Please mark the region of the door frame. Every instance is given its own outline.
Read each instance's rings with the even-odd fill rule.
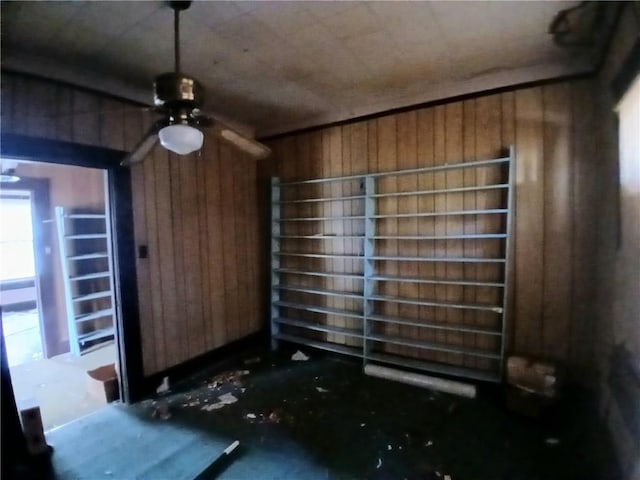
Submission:
[[[56,334],[54,279],[52,259],[51,255],[46,252],[47,247],[52,249],[52,231],[44,221],[49,220],[50,212],[50,183],[48,179],[23,177],[19,181],[1,186],[3,190],[12,190],[29,191],[31,196],[31,209],[33,236],[33,255],[36,267],[35,282],[41,341],[44,359],[60,353],[61,344]]]
[[[131,177],[130,169],[119,165],[127,152],[105,148],[82,145],[73,143],[12,134],[0,134],[0,156],[49,163],[102,169],[107,171],[108,199],[111,213],[110,226],[112,232],[114,281],[117,315],[115,329],[118,348],[119,377],[121,398],[126,403],[132,403],[144,398],[144,377],[142,361],[141,341],[136,269],[136,254],[134,234]]]

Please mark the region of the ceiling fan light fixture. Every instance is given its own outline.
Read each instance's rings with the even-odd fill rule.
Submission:
[[[186,155],[202,148],[204,137],[203,133],[199,130],[191,126],[182,124],[176,124],[163,127],[158,133],[161,145],[168,150],[180,155]]]

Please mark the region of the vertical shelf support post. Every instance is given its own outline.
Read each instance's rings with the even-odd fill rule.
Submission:
[[[279,308],[277,305],[280,299],[279,285],[280,281],[278,270],[280,269],[280,257],[278,254],[280,251],[280,218],[281,214],[280,197],[281,199],[279,180],[278,176],[271,179],[271,244],[270,261],[271,271],[270,282],[271,300],[270,304],[271,344],[272,351],[278,348],[277,337],[279,333],[279,327],[277,320],[279,313]]]
[[[505,354],[507,339],[507,330],[509,319],[509,309],[512,279],[510,278],[513,270],[512,261],[512,249],[513,245],[512,234],[514,212],[515,160],[515,149],[512,144],[509,149],[509,160],[507,164],[508,170],[507,205],[507,210],[505,231],[506,235],[505,242],[505,255],[503,283],[502,314],[502,333],[500,338],[501,342],[500,359],[500,375],[504,378]]]
[[[374,273],[375,239],[375,196],[375,178],[369,175],[365,177],[365,226],[364,249],[363,310],[363,366],[366,366],[371,349],[371,343],[369,339],[371,332],[371,323],[369,319],[374,312],[374,303],[372,299],[374,281],[372,277]]]

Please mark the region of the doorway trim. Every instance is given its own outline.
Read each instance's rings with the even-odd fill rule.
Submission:
[[[135,241],[134,236],[131,179],[130,169],[119,165],[127,152],[105,148],[12,134],[0,134],[0,155],[4,157],[36,161],[40,162],[102,169],[107,171],[108,196],[111,213],[110,223],[112,234],[114,259],[113,264],[115,293],[117,310],[116,333],[120,379],[121,398],[126,403],[133,403],[143,398],[144,377],[142,359],[140,325],[138,306]]]

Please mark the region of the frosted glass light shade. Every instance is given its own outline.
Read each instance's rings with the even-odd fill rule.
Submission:
[[[203,144],[204,135],[201,131],[193,127],[186,125],[178,124],[164,127],[159,131],[159,137],[161,145],[165,148],[180,155],[185,155],[200,149]]]

